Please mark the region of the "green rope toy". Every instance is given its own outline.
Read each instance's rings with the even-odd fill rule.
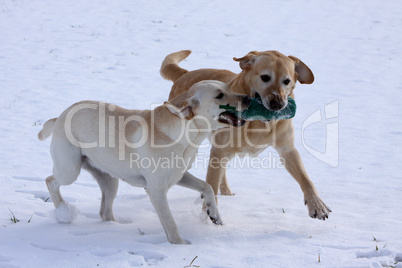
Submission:
[[[290,119],[294,117],[296,112],[296,104],[294,99],[288,96],[288,102],[287,106],[283,109],[279,111],[275,111],[266,109],[262,102],[261,98],[251,98],[251,102],[248,108],[240,112],[236,111],[236,107],[228,105],[220,105],[219,108],[224,109],[240,118],[241,119],[249,121],[258,120],[266,121],[275,120]]]

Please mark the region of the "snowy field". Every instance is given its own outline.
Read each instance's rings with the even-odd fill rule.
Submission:
[[[143,266],[168,267],[402,267],[402,132],[400,99],[402,95],[402,4],[400,0],[370,1],[305,1],[299,0],[277,1],[153,1],[65,1],[1,0],[0,7],[0,267],[128,267]],[[228,69],[237,73],[241,70],[232,57],[242,57],[250,51],[277,50],[285,54],[299,57],[313,70],[316,79],[313,85],[298,85],[295,90],[298,109],[294,122],[296,133],[296,143],[309,175],[314,182],[321,197],[332,210],[328,220],[321,221],[308,217],[301,190],[297,184],[280,164],[277,154],[271,148],[260,155],[261,163],[255,167],[249,158],[242,169],[235,160],[228,171],[229,184],[235,196],[219,196],[219,209],[225,225],[218,227],[203,219],[198,193],[176,186],[169,191],[168,199],[182,237],[191,241],[191,245],[172,245],[167,242],[165,234],[144,190],[121,183],[114,207],[117,222],[102,222],[98,215],[101,194],[97,184],[88,173],[83,172],[75,183],[62,189],[63,197],[80,211],[73,224],[60,224],[55,221],[54,210],[44,180],[51,174],[52,164],[49,152],[50,139],[40,143],[36,136],[46,120],[57,116],[72,103],[85,99],[106,101],[128,108],[147,109],[153,104],[166,101],[172,84],[159,76],[159,66],[168,53],[189,48],[194,52],[180,65],[190,70],[206,67]],[[207,141],[191,173],[205,180],[209,145]]]

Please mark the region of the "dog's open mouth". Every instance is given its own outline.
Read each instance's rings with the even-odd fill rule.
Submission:
[[[239,127],[244,125],[246,121],[240,118],[235,114],[231,112],[227,111],[225,111],[220,114],[218,118],[219,122],[226,124],[228,124],[232,126]]]

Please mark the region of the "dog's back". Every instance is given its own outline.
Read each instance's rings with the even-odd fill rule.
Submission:
[[[236,74],[230,71],[221,69],[201,69],[190,71],[180,67],[178,64],[183,60],[189,56],[191,52],[190,50],[184,50],[167,55],[163,61],[161,66],[160,73],[163,78],[173,81],[173,85],[169,97],[171,99],[186,91],[193,85],[198,82],[205,80],[217,80],[227,84]]]

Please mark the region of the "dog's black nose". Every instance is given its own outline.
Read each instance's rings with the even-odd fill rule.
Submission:
[[[242,98],[242,103],[243,105],[248,107],[250,105],[251,101],[251,97],[247,95]]]
[[[269,105],[271,110],[278,111],[276,110],[281,110],[283,108],[284,104],[281,102],[275,100],[271,100],[273,101],[270,101]]]

